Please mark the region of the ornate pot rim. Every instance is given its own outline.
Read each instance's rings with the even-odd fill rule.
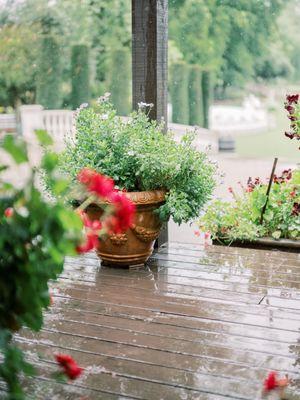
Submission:
[[[166,190],[152,190],[154,191],[126,192],[121,192],[123,193],[136,205],[148,205],[161,204],[165,202]],[[109,204],[109,201],[98,201],[100,202],[95,202],[91,203],[88,207],[96,207],[101,205],[102,204]]]
[[[155,190],[151,191],[131,192],[124,192],[129,199],[135,204],[152,204],[161,203],[165,201],[166,191],[164,190]]]

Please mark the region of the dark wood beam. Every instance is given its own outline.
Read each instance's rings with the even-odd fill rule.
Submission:
[[[137,109],[139,102],[151,103],[154,105],[150,113],[150,118],[160,121],[162,117],[167,122],[167,84],[168,80],[167,73],[167,51],[168,29],[168,0],[132,0],[132,56],[133,108]]]
[[[161,122],[162,118],[165,122],[165,129],[167,129],[167,89],[168,77],[167,73],[168,69],[167,60],[168,24],[168,0],[132,0],[132,86],[133,108],[137,110],[139,102],[152,103],[153,106],[149,114],[150,118]],[[167,228],[165,227],[159,239],[159,245],[167,242],[168,238]]]

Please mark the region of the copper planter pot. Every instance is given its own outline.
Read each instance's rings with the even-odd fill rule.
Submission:
[[[113,234],[102,240],[97,252],[102,261],[102,265],[116,267],[125,267],[144,264],[152,254],[154,243],[159,236],[162,224],[158,216],[153,212],[165,202],[165,191],[159,190],[154,191],[134,192],[125,193],[136,206],[136,212],[133,226],[125,232],[120,234]],[[98,206],[94,204],[88,207],[86,211],[90,219],[94,220],[100,218],[102,214],[102,209]]]

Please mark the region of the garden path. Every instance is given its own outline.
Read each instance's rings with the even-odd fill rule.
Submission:
[[[39,376],[29,384],[31,390],[35,390],[35,399],[146,399],[157,400],[193,399],[208,400],[239,399],[252,400],[261,398],[262,381],[269,371],[275,370],[283,374],[288,373],[294,382],[290,389],[293,399],[300,399],[300,254],[177,243],[170,243],[168,247],[162,247],[143,269],[113,269],[101,267],[98,258],[92,253],[80,257],[67,259],[64,272],[59,281],[53,285],[54,304],[45,316],[45,328],[37,335],[25,330],[17,339],[39,366]],[[51,371],[57,370],[53,355],[60,352],[72,355],[85,370],[83,376],[71,384],[58,384],[50,380]]]

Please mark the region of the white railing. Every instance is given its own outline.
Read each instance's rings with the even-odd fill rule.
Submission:
[[[42,113],[43,128],[50,134],[55,142],[64,143],[65,138],[73,136],[74,130],[73,122],[74,116],[74,112],[67,110],[43,110]]]
[[[16,132],[17,130],[17,123],[15,114],[0,114],[0,132]]]
[[[74,134],[74,112],[69,110],[44,110],[41,105],[25,105],[20,107],[20,111],[21,131],[23,136],[29,143],[33,144],[37,141],[34,132],[38,129],[44,129],[50,134],[54,141],[56,150],[60,150],[63,149],[66,138],[71,138]]]
[[[239,136],[242,134],[260,133],[266,131],[270,126],[271,122],[267,110],[260,100],[253,95],[249,95],[244,101],[241,106],[223,105],[212,105],[210,108],[210,128],[220,133],[221,137],[228,135],[235,136]]]
[[[31,145],[33,158],[38,161],[41,152],[37,144],[34,132],[38,129],[44,129],[50,134],[54,141],[56,151],[61,151],[65,146],[65,140],[74,137],[75,133],[74,122],[74,111],[66,110],[44,110],[41,105],[25,105],[20,107],[21,132],[26,141]],[[210,146],[212,154],[218,152],[218,136],[216,132],[201,128],[197,128],[197,134],[195,143],[196,147],[202,150]],[[179,140],[185,132],[195,128],[191,126],[169,123],[169,129],[174,132],[176,140]]]

